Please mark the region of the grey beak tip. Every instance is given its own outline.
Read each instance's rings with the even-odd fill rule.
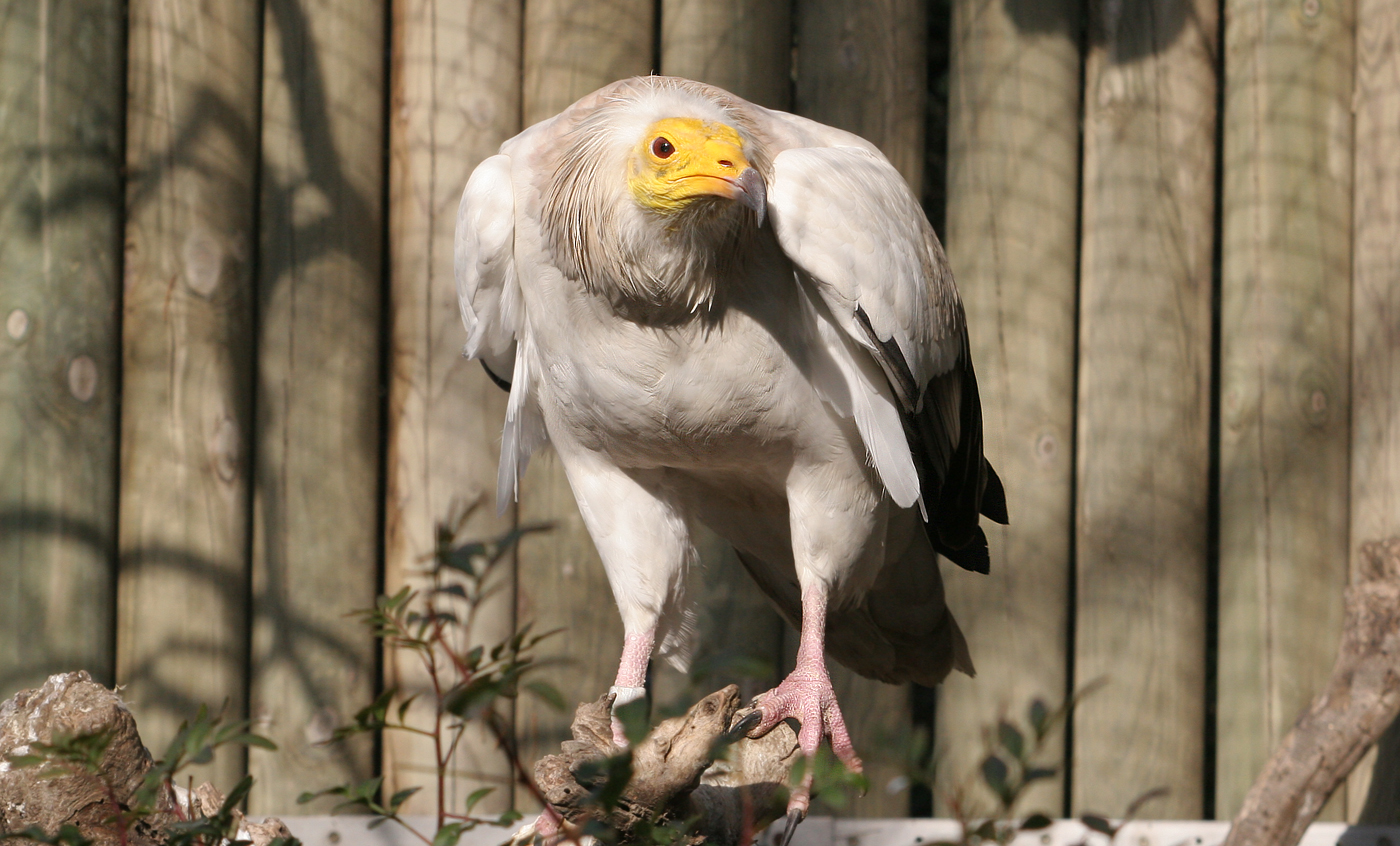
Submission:
[[[743,192],[739,201],[755,212],[758,227],[762,226],[766,218],[766,186],[761,176],[755,168],[748,167],[739,176],[737,183]]]

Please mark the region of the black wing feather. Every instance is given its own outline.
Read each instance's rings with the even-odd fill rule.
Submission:
[[[930,380],[915,408],[902,408],[902,418],[919,475],[924,501],[931,511],[925,528],[934,550],[963,568],[982,573],[989,573],[990,561],[985,533],[978,524],[979,514],[1004,525],[1008,522],[1005,494],[1001,481],[983,454],[982,427],[980,400],[966,333],[963,329],[961,353],[952,368]],[[884,369],[888,372],[909,371],[894,344],[879,344],[882,353],[893,360]]]

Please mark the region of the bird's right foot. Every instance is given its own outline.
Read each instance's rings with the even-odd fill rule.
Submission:
[[[798,744],[808,763],[803,779],[790,796],[788,804],[788,827],[783,836],[783,846],[790,840],[798,822],[805,818],[810,806],[813,775],[812,761],[823,738],[828,738],[835,756],[852,772],[861,773],[863,766],[854,749],[824,663],[819,657],[814,661],[801,661],[789,676],[773,690],[759,696],[754,704],[763,715],[757,726],[748,732],[751,737],[761,737],[786,718],[795,718],[799,721]]]

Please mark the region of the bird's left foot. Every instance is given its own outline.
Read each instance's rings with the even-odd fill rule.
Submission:
[[[833,753],[851,772],[862,773],[862,764],[854,749],[824,663],[820,659],[799,664],[789,676],[774,689],[758,697],[755,703],[762,715],[761,721],[748,734],[752,737],[762,736],[783,720],[794,717],[800,724],[798,739],[799,747],[809,762],[802,783],[793,791],[788,804],[788,827],[783,839],[785,844],[790,839],[797,822],[804,818],[810,806],[813,772],[810,763],[824,737],[829,739]]]

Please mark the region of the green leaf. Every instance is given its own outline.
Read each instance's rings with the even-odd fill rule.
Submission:
[[[630,748],[617,755],[599,760],[587,761],[579,765],[576,771],[576,779],[582,785],[589,786],[590,792],[587,802],[609,812],[616,807],[632,775],[632,756]]]
[[[463,824],[459,822],[455,822],[444,825],[434,836],[432,846],[456,846],[463,833]]]
[[[495,787],[482,787],[472,792],[465,800],[465,809],[468,815],[477,803],[488,795],[495,791]]]
[[[540,680],[535,680],[526,683],[524,687],[555,710],[562,712],[566,710],[566,703],[561,693],[550,683]]]
[[[1116,834],[1116,829],[1103,817],[1096,815],[1089,814],[1080,816],[1080,821],[1087,827],[1092,830],[1108,836],[1111,838]]]
[[[635,747],[646,739],[649,728],[647,716],[648,712],[648,704],[645,697],[643,697],[613,709],[613,716],[622,724],[625,736],[630,744]]]
[[[513,809],[509,809],[501,814],[494,824],[500,826],[508,826],[522,819],[523,815],[519,810]]]
[[[1005,792],[1009,770],[1006,763],[996,756],[992,755],[987,757],[982,764],[981,770],[984,781],[994,792],[1001,794]]]
[[[1052,821],[1048,815],[1038,812],[1027,817],[1019,826],[1020,830],[1025,831],[1033,831],[1045,829],[1052,825]]]
[[[1029,720],[1038,740],[1044,739],[1049,730],[1049,709],[1044,700],[1037,698],[1032,701],[1029,710]]]
[[[443,710],[464,720],[472,720],[484,713],[502,693],[503,684],[500,679],[490,674],[481,674],[466,683],[453,688],[445,696],[443,702]]]
[[[420,695],[416,693],[404,699],[399,705],[397,712],[398,722],[402,724],[405,722],[407,712]]]
[[[71,824],[65,824],[52,834],[47,833],[40,827],[31,825],[20,831],[6,832],[0,833],[0,841],[11,839],[19,839],[32,841],[50,846],[91,846],[92,841],[85,837],[77,827]]]
[[[391,812],[397,813],[400,806],[412,796],[421,790],[421,786],[414,786],[396,792],[390,799],[388,803],[388,807]]]
[[[974,831],[974,835],[984,840],[996,840],[996,830],[994,820],[986,820]]]
[[[253,775],[245,775],[234,787],[229,793],[222,805],[218,815],[222,819],[230,816],[232,812],[243,802],[250,792],[254,782]]]
[[[1023,734],[1009,722],[1003,720],[998,723],[998,737],[1001,744],[1016,760],[1023,760],[1025,748]]]

